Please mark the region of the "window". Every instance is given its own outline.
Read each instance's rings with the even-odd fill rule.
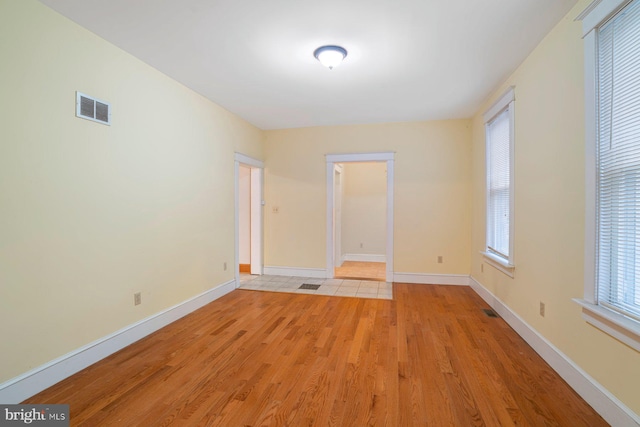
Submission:
[[[613,2],[602,2],[581,15],[585,37],[586,68],[587,180],[585,286],[585,298],[576,302],[582,305],[585,320],[640,351],[640,0]]]
[[[486,249],[484,254],[489,264],[512,277],[514,269],[513,258],[513,159],[514,125],[514,90],[512,86],[484,115],[486,134],[486,164],[487,184],[486,193],[487,197],[486,206]]]

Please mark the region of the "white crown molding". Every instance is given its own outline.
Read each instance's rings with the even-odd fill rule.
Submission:
[[[0,385],[0,402],[7,404],[17,404],[110,355],[160,329],[234,290],[236,286],[235,280],[231,280],[180,303],[137,322],[27,372]]]

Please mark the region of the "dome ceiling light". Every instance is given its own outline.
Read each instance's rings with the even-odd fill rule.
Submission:
[[[318,48],[314,51],[314,55],[318,60],[321,64],[330,69],[330,70],[337,66],[345,59],[347,55],[347,51],[342,47],[334,45],[326,45]]]

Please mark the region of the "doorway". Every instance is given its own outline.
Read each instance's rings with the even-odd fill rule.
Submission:
[[[251,168],[243,164],[239,164],[239,185],[238,221],[239,242],[238,240],[239,253],[238,257],[239,263],[239,273],[251,273]]]
[[[263,267],[263,215],[262,210],[263,202],[262,198],[263,188],[263,162],[236,152],[235,157],[235,271],[236,286],[240,283],[241,264],[242,272],[261,276]]]
[[[335,214],[345,210],[343,193],[345,178],[344,168],[345,164],[368,162],[384,162],[386,169],[386,181],[385,232],[384,275],[378,276],[389,282],[393,282],[393,203],[394,153],[335,154],[326,155],[327,169],[327,234],[327,262],[326,275],[330,278],[336,277],[336,267],[340,268],[349,267],[347,263],[352,261],[358,263],[374,262],[379,260],[351,259],[344,253],[340,244],[345,232],[345,225],[341,219],[343,216]],[[335,166],[343,165],[342,169]],[[361,253],[354,256],[363,256]],[[359,267],[367,267],[365,264]]]
[[[385,281],[386,275],[386,162],[352,162],[336,165],[334,200],[334,218],[335,267],[334,276],[338,279],[351,279]]]

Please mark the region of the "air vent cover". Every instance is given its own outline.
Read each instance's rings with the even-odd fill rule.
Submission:
[[[109,103],[87,95],[80,92],[76,92],[76,116],[82,118],[90,120],[107,125],[111,125],[111,107]]]
[[[497,313],[491,309],[482,309],[482,310],[485,314],[485,315],[489,317],[496,318],[498,317]]]

